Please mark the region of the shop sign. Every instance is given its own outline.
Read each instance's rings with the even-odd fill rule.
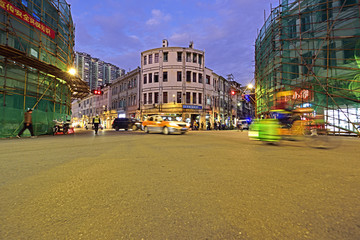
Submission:
[[[311,98],[311,91],[307,89],[295,89],[292,97],[294,101],[295,100],[310,100]]]
[[[202,108],[202,106],[196,105],[183,105],[183,109],[194,109],[201,110]]]
[[[4,9],[7,12],[27,23],[39,30],[53,39],[55,38],[55,31],[44,24],[38,21],[31,16],[26,12],[16,7],[7,1],[5,0],[0,0],[0,8]]]

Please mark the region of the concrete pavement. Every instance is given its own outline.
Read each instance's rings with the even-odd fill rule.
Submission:
[[[20,139],[0,140],[0,239],[360,239],[360,160],[359,139],[351,138],[343,139],[340,147],[332,150],[312,149],[299,142],[286,142],[278,147],[248,140],[246,131],[194,131],[184,135],[145,134],[141,132],[101,131],[97,137],[89,130],[66,136],[44,136],[34,139]]]

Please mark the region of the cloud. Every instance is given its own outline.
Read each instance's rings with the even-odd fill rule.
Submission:
[[[151,26],[158,25],[163,22],[167,22],[167,21],[171,20],[171,15],[169,14],[165,14],[161,12],[161,11],[157,9],[153,9],[152,12],[152,18],[151,18],[146,21],[146,25]]]

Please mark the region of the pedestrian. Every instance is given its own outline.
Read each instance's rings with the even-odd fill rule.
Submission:
[[[211,126],[209,121],[208,123],[207,128],[207,130],[211,130]]]
[[[92,122],[94,126],[95,132],[96,135],[98,132],[99,124],[101,124],[101,123],[100,119],[98,115],[97,115],[93,118],[93,122]]]
[[[217,123],[218,122],[214,121],[214,130],[217,130]]]
[[[32,110],[30,107],[24,114],[24,125],[20,132],[18,133],[16,137],[19,138],[20,138],[23,132],[27,129],[29,129],[31,136],[31,138],[33,138],[35,137],[33,132],[32,119]]]
[[[201,122],[201,128],[203,131],[204,127],[204,122]]]

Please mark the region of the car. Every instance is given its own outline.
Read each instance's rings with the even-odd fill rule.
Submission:
[[[154,116],[149,116],[146,120],[142,122],[142,126],[145,133],[155,132],[162,133],[166,135],[173,133],[185,134],[189,130],[190,124],[186,123],[187,122],[177,121],[174,116],[170,116],[152,115]]]
[[[124,129],[126,132],[128,129],[132,129],[134,131],[135,131],[141,128],[141,122],[136,119],[128,118],[115,118],[112,124],[112,128],[116,130],[117,131],[119,131],[119,129]]]
[[[242,128],[242,129],[247,130],[249,130],[249,125],[248,120],[244,119],[245,120],[239,120],[240,124],[241,122]]]

